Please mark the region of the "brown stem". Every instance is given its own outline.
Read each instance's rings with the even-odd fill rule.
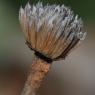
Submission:
[[[31,65],[30,68],[27,80],[25,84],[25,86],[23,90],[21,95],[35,95],[40,86],[42,81],[47,74],[50,69],[51,65],[52,64],[49,64],[45,61],[42,60],[38,58],[36,58]]]

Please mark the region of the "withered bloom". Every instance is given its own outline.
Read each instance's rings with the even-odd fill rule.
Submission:
[[[25,36],[26,42],[29,47],[30,48],[35,51],[35,55],[37,56],[36,60],[34,61],[31,67],[32,68],[30,71],[29,76],[27,81],[22,95],[31,95],[36,92],[40,85],[40,83],[49,70],[49,69],[51,65],[50,63],[55,60],[64,59],[73,48],[82,40],[84,40],[86,33],[82,32],[83,24],[82,20],[78,18],[78,15],[74,16],[73,10],[72,12],[71,9],[63,5],[62,6],[58,5],[50,5],[42,6],[44,5],[40,2],[39,2],[35,5],[31,5],[28,3],[23,9],[21,6],[19,13],[19,19]]]

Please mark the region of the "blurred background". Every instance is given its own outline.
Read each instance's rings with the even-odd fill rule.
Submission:
[[[84,31],[87,31],[87,36],[82,45],[79,47],[68,56],[64,61],[54,62],[53,63],[52,68],[48,75],[48,76],[43,83],[42,86],[39,91],[39,95],[95,95],[95,0],[41,0],[39,1],[43,1],[44,4],[48,3],[53,4],[53,3],[60,4],[64,4],[72,8],[72,9],[77,15],[78,13],[80,18],[81,16],[84,22]],[[33,54],[25,44],[25,40],[21,29],[19,24],[18,15],[19,9],[21,5],[23,6],[29,1],[25,0],[0,0],[0,95],[20,95],[20,92],[24,84],[24,82],[26,78],[26,74],[29,64],[31,64],[33,58]],[[35,3],[38,1],[36,0],[29,0],[33,3]]]

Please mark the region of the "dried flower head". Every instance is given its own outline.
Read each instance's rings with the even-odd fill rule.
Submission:
[[[21,6],[19,13],[19,18],[23,31],[25,35],[26,40],[30,48],[32,48],[34,50],[39,52],[45,56],[54,60],[58,60],[65,57],[79,42],[85,38],[86,32],[85,34],[82,30],[83,26],[83,23],[81,19],[78,19],[78,15],[74,16],[73,10],[72,12],[71,9],[63,5],[62,6],[58,5],[50,5],[42,6],[44,5],[40,2],[39,2],[35,5],[31,5],[28,3],[23,9]]]

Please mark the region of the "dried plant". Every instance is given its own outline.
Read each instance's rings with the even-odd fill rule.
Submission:
[[[22,95],[35,95],[37,91],[40,86],[41,82],[44,78],[48,72],[51,66],[52,61],[57,60],[64,59],[69,53],[79,42],[85,38],[86,33],[83,32],[83,23],[81,19],[78,19],[78,15],[74,16],[73,10],[72,12],[71,9],[63,5],[62,6],[58,5],[51,5],[47,4],[45,7],[41,2],[39,2],[35,5],[31,5],[28,3],[23,9],[21,6],[19,13],[19,19],[25,36],[26,42],[30,49],[34,51],[36,56],[36,57],[32,64],[31,64],[29,73],[28,78],[25,84],[24,91],[23,89]]]

